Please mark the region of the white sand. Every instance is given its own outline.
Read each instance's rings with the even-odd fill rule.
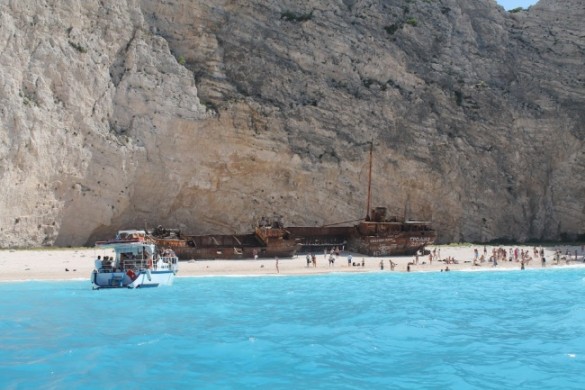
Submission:
[[[0,250],[0,281],[43,280],[64,280],[79,279],[88,280],[94,267],[94,261],[97,255],[112,255],[113,251],[94,248],[79,248],[73,249],[62,248],[58,249],[20,250]],[[398,264],[393,272],[405,272],[408,263],[414,261],[414,256],[395,256],[376,258],[353,254],[353,262],[365,261],[365,267],[348,267],[346,254],[338,257],[332,268],[321,253],[317,258],[317,267],[306,267],[305,255],[299,255],[293,259],[279,259],[279,270],[281,275],[306,275],[335,272],[390,272],[389,259]],[[249,260],[211,260],[181,261],[178,276],[257,275],[275,275],[277,272],[274,259]],[[477,266],[473,266],[474,248],[478,249],[480,257],[483,253],[483,246],[473,246],[467,245],[453,246],[432,246],[427,249],[440,251],[441,258],[453,257],[458,260],[458,264],[448,264],[450,271],[475,270],[520,269],[520,262],[499,261],[497,268],[487,261]],[[567,246],[561,245],[557,247],[545,247],[546,267],[585,266],[583,259],[584,253],[581,246]],[[427,256],[420,256],[418,265],[411,265],[411,272],[439,271],[446,268],[446,264],[435,260],[431,265]],[[570,264],[563,260],[557,265],[554,260],[555,249],[561,249],[563,258],[568,248],[570,255]],[[543,268],[540,259],[536,257],[526,265],[526,269]],[[523,249],[533,256],[533,246],[500,246],[506,250],[517,247],[519,251]],[[488,257],[491,256],[493,246],[486,246]],[[574,251],[578,250],[578,262],[574,261]],[[384,270],[379,269],[381,259],[384,264]]]

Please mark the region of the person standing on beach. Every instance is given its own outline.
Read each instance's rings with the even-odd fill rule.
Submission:
[[[333,253],[331,253],[329,259],[329,265],[330,267],[334,266],[335,257],[334,257]]]
[[[277,273],[279,273],[279,258],[277,257],[275,257],[275,262]]]
[[[313,267],[316,268],[316,263],[317,263],[316,259],[316,255],[314,254],[312,254],[312,259]]]
[[[384,270],[384,263],[383,258],[380,262],[380,269],[383,270]]]
[[[352,256],[350,253],[347,258],[348,267],[351,267],[352,260]]]
[[[306,267],[309,268],[311,261],[311,259],[310,254],[307,254],[306,257]]]
[[[389,261],[391,271],[394,271],[395,267],[397,264],[398,263],[394,263],[390,258]]]

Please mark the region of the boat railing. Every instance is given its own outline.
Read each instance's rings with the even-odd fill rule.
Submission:
[[[140,258],[138,259],[123,259],[122,262],[122,268],[125,270],[137,270],[147,268],[147,260],[145,259]]]
[[[121,268],[124,270],[144,270],[148,269],[159,270],[169,270],[169,269],[174,271],[178,270],[178,258],[175,256],[164,256],[153,262],[150,258],[145,259],[141,258],[137,259],[126,259],[122,260],[122,264]]]
[[[173,271],[178,271],[178,262],[179,260],[177,256],[166,256],[161,258],[163,265],[164,268],[161,269],[169,269]]]
[[[175,271],[178,270],[178,259],[175,255],[175,257],[171,256],[164,256],[159,259],[154,265],[154,270],[171,270]]]

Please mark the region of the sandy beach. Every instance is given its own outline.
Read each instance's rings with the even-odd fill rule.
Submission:
[[[448,267],[450,271],[472,271],[514,269],[521,270],[521,261],[498,261],[497,267],[488,261],[481,262],[481,257],[484,253],[484,247],[479,245],[439,245],[426,248],[435,252],[435,260],[430,263],[429,255],[419,256],[417,265],[415,256],[390,256],[378,258],[363,256],[359,254],[352,254],[352,263],[359,263],[359,266],[348,266],[347,258],[348,252],[337,257],[332,267],[323,253],[317,255],[317,265],[308,267],[304,253],[293,258],[279,259],[279,268],[277,272],[275,259],[223,260],[201,260],[181,261],[178,277],[211,276],[266,275],[310,275],[337,272],[406,272],[410,262],[410,272],[440,272]],[[33,250],[0,250],[0,281],[53,280],[87,280],[94,267],[94,259],[99,255],[111,255],[114,251],[95,248],[52,248]],[[560,245],[555,247],[543,247],[547,267],[585,266],[583,262],[585,254],[581,246]],[[517,247],[519,253],[526,250],[533,259],[525,264],[525,269],[542,269],[542,263],[540,257],[534,257],[534,247],[525,245],[511,246],[485,246],[488,260],[494,248],[501,248],[512,254]],[[441,259],[453,258],[456,262],[447,263],[437,260],[440,254]],[[560,260],[557,265],[554,254],[560,249]],[[475,250],[478,249],[478,260],[474,266]],[[390,260],[396,265],[393,271],[390,266]],[[575,251],[577,251],[577,259],[575,262]]]

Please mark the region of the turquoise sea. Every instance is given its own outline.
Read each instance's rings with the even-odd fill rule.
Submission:
[[[178,278],[173,287],[139,290],[91,290],[89,281],[0,283],[0,389],[162,389],[585,389],[585,268],[494,272],[329,274],[319,276]]]

